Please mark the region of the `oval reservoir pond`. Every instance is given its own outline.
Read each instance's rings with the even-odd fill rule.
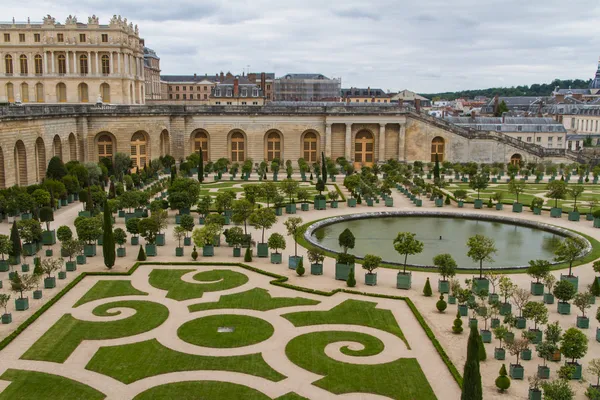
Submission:
[[[344,229],[349,228],[356,238],[355,248],[349,252],[360,257],[369,254],[379,255],[385,261],[402,264],[405,258],[395,251],[393,241],[399,232],[411,232],[416,234],[416,238],[425,244],[422,254],[408,256],[407,264],[433,265],[433,256],[443,253],[449,253],[454,257],[459,268],[479,268],[478,264],[472,261],[467,255],[468,249],[466,245],[469,237],[480,234],[494,239],[497,251],[493,256],[494,263],[484,263],[484,268],[508,268],[518,266],[526,266],[530,260],[543,259],[552,262],[557,244],[563,238],[560,234],[530,227],[503,222],[462,218],[454,218],[435,216],[393,216],[389,217],[374,217],[336,222],[316,229],[312,234],[312,240],[323,247],[338,252],[343,252],[338,243],[338,237]]]

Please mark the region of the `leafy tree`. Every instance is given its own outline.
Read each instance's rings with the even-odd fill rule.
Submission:
[[[127,235],[125,231],[121,228],[115,228],[113,234],[115,242],[119,245],[121,249],[125,243],[126,244],[127,239]]]
[[[0,233],[0,254],[2,258],[1,258],[4,262],[5,256],[5,255],[9,255],[11,251],[12,247],[12,245],[8,236],[6,235],[1,235]]]
[[[32,196],[38,208],[50,205],[50,199],[51,201],[50,193],[47,191],[43,189],[36,189],[32,194]]]
[[[26,243],[32,243],[41,240],[42,236],[42,231],[41,227],[40,222],[33,219],[28,220],[24,220],[18,221],[17,226],[19,233],[20,238]]]
[[[582,317],[586,317],[585,313],[587,309],[591,308],[592,303],[590,302],[593,300],[593,296],[591,293],[587,292],[581,292],[583,293],[579,293],[575,294],[573,304],[581,311],[582,315]]]
[[[499,347],[497,348],[501,349],[503,348],[503,344],[502,343],[506,338],[508,331],[507,327],[503,325],[500,325],[493,329],[494,337],[499,340]]]
[[[378,268],[382,260],[382,258],[378,256],[370,254],[368,254],[364,256],[363,261],[362,268],[368,271],[369,274],[372,274],[374,270]]]
[[[244,198],[239,200],[234,201],[232,207],[233,212],[232,213],[232,219],[234,223],[239,224],[244,224],[244,232],[247,236],[247,222],[254,209],[254,204],[249,201],[249,200]]]
[[[225,230],[224,233],[226,240],[228,244],[235,248],[239,248],[242,244],[244,238],[244,234],[243,230],[239,227],[232,227],[232,228]]]
[[[4,309],[4,314],[7,314],[7,306],[10,299],[10,295],[4,293],[0,293],[0,308]]]
[[[190,215],[185,214],[180,216],[180,226],[185,229],[186,235],[187,238],[189,233],[193,230],[194,226],[194,218]]]
[[[21,300],[23,297],[23,293],[29,291],[33,286],[33,281],[31,278],[31,276],[26,274],[20,275],[15,271],[12,276],[10,280],[11,290],[12,291],[19,294]]]
[[[557,201],[560,199],[565,199],[567,192],[567,188],[565,182],[561,180],[555,180],[548,183],[547,188],[548,191],[545,196],[548,198],[554,199],[555,203],[554,208],[558,207]]]
[[[138,226],[139,234],[145,239],[148,244],[154,244],[156,240],[157,235],[159,231],[159,226],[157,221],[151,218],[143,218],[139,220]]]
[[[520,338],[516,338],[511,340],[506,343],[506,347],[508,348],[510,354],[516,357],[516,361],[515,365],[519,365],[519,357],[523,351],[528,349],[529,343],[528,339]]]
[[[12,247],[10,252],[10,256],[14,257],[15,259],[21,256],[22,248],[20,236],[16,221],[13,221],[13,224],[11,228],[10,240],[12,244]]]
[[[62,269],[62,266],[63,260],[59,258],[47,258],[41,261],[41,263],[40,268],[43,273],[47,275],[48,278],[52,277],[52,274]]]
[[[103,225],[102,230],[103,228],[103,253],[104,263],[107,268],[111,270],[114,265],[115,261],[115,240],[113,231],[112,220],[112,215],[109,209],[108,202],[107,200],[104,204],[104,209],[103,214],[104,218]]]
[[[68,173],[60,157],[54,156],[49,161],[46,173],[47,178],[59,180],[63,178]]]
[[[526,303],[522,310],[522,316],[534,322],[534,330],[538,330],[537,329],[538,324],[546,324],[548,321],[548,310],[544,304],[540,302],[531,301]]]
[[[265,229],[270,229],[276,223],[277,219],[276,215],[273,209],[264,207],[255,210],[250,214],[249,221],[250,224],[257,229],[262,229],[262,238],[261,243],[265,242],[264,236],[265,232]]]
[[[520,181],[514,178],[512,179],[511,179],[508,185],[508,189],[510,193],[515,195],[516,197],[516,203],[519,203],[519,195],[523,193],[525,191],[526,187],[526,186],[525,182]]]
[[[279,249],[285,250],[286,246],[286,242],[284,236],[278,233],[274,233],[272,234],[271,234],[268,240],[268,247],[273,250],[274,250],[277,255],[278,253],[279,255],[278,250]]]
[[[563,337],[561,343],[561,353],[567,358],[572,359],[572,363],[576,363],[576,360],[584,357],[588,350],[588,339],[586,335],[580,330],[576,328],[568,328]]]
[[[136,237],[139,233],[139,223],[140,219],[138,218],[130,218],[126,223],[126,228],[129,233],[134,237]]]
[[[438,271],[441,276],[443,281],[447,281],[447,278],[451,278],[456,275],[456,271],[457,265],[455,261],[451,255],[447,253],[437,255],[433,258],[433,262],[436,267],[438,267]]]
[[[577,211],[577,198],[582,194],[584,190],[584,186],[582,185],[574,185],[567,190],[569,195],[574,199],[574,204],[573,211]]]
[[[114,162],[114,172],[117,179],[121,181],[123,179],[123,175],[131,168],[132,163],[129,155],[122,153],[115,153]]]
[[[567,303],[574,298],[576,291],[575,287],[568,281],[562,280],[555,285],[554,290],[554,296],[564,303]]]
[[[424,247],[423,243],[415,238],[416,234],[408,232],[399,232],[397,236],[394,240],[394,248],[399,254],[404,255],[404,268],[403,273],[406,274],[407,256],[418,254],[422,252]]]
[[[347,254],[348,249],[353,249],[355,246],[355,238],[352,232],[347,228],[339,235],[338,240],[338,242],[339,246],[343,248],[345,254]]]
[[[499,372],[499,374],[498,378],[496,378],[495,382],[496,386],[499,390],[502,393],[507,390],[510,386],[511,385],[511,381],[509,377],[507,376],[507,372],[505,366],[505,364],[503,364]]]
[[[322,250],[318,248],[316,249],[312,249],[307,252],[308,257],[309,261],[313,264],[322,264],[324,260],[325,256],[323,250]]]
[[[594,386],[600,386],[600,358],[591,359],[588,365],[588,372],[592,375],[596,377],[596,385]]]
[[[469,250],[467,254],[474,262],[479,262],[480,270],[480,279],[484,278],[483,277],[483,266],[482,268],[483,261],[490,262],[494,261],[491,255],[497,252],[494,240],[483,235],[478,234],[473,236],[468,239],[467,246]]]
[[[293,199],[297,192],[299,187],[299,183],[296,181],[292,179],[286,179],[281,182],[281,188],[284,193],[288,196],[289,202],[290,204],[293,203]]]
[[[522,317],[522,311],[524,306],[528,303],[531,296],[530,292],[528,290],[521,288],[517,287],[513,292],[512,297],[513,301],[517,307],[519,311],[519,317]]]
[[[203,218],[206,218],[210,211],[210,207],[212,203],[212,198],[208,195],[204,195],[200,200],[198,204],[198,211]]]
[[[221,192],[217,193],[215,200],[215,207],[219,213],[230,210],[233,202],[236,198],[236,193],[232,191]]]
[[[474,326],[472,325],[467,346],[467,358],[464,366],[462,391],[461,396],[461,400],[483,400],[481,378],[479,360],[479,351],[478,338],[479,334]]]
[[[536,345],[536,350],[538,354],[543,360],[543,365],[545,368],[546,364],[546,361],[550,359],[559,348],[557,345],[547,340],[541,342]]]
[[[69,257],[69,261],[72,261],[73,256],[80,254],[83,250],[84,246],[84,242],[80,240],[72,239],[73,238],[65,240],[62,244],[62,251]]]
[[[573,237],[569,237],[562,240],[555,250],[555,255],[554,260],[558,262],[569,262],[569,276],[572,276],[572,265],[575,260],[579,257],[585,248],[585,243],[581,239]]]
[[[298,236],[301,232],[301,227],[303,220],[299,217],[290,217],[284,224],[287,230],[288,235],[294,239],[295,249],[295,257],[297,257],[297,242]]]
[[[500,117],[505,113],[509,111],[508,107],[505,101],[503,99],[498,106],[497,110],[494,112],[494,116],[496,117]]]
[[[487,175],[483,174],[476,174],[470,177],[469,184],[470,188],[477,191],[477,199],[480,199],[480,191],[486,189],[488,186],[488,181],[489,179]]]
[[[545,260],[529,260],[529,266],[527,269],[527,274],[533,278],[536,279],[536,283],[540,283],[540,280],[542,280],[549,274],[551,265],[549,261]]]
[[[303,265],[303,259],[300,259],[298,263],[296,268],[296,272],[298,276],[303,276],[305,272],[305,269]]]
[[[54,219],[54,215],[53,210],[51,207],[45,206],[47,207],[42,207],[39,212],[39,218],[41,222],[45,222],[46,224],[46,230],[50,232],[50,223],[55,220]]]
[[[74,223],[77,233],[79,239],[82,240],[88,244],[93,244],[98,238],[102,233],[102,221],[95,217],[77,217]]]
[[[201,247],[208,246],[212,245],[214,241],[216,236],[220,234],[221,228],[219,225],[211,223],[203,226],[202,228],[197,228],[193,230],[192,237],[194,242],[196,246]]]
[[[570,400],[574,398],[574,393],[569,384],[568,380],[562,379],[557,379],[552,381],[547,382],[543,382],[541,385],[544,393],[544,400]]]

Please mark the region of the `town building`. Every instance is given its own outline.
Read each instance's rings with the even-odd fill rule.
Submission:
[[[225,105],[229,106],[234,105],[252,105],[254,106],[263,105],[265,100],[260,85],[249,81],[245,76],[234,76],[236,77],[229,78],[221,82],[216,83],[212,91],[210,98],[210,104],[219,105]]]
[[[274,80],[274,88],[273,99],[276,101],[339,101],[341,92],[341,79],[335,78],[331,79],[321,74],[308,74],[287,74]]]
[[[496,96],[488,101],[485,105],[481,107],[481,113],[488,115],[493,115],[495,112],[498,105],[504,102],[510,112],[520,112],[528,111],[533,105],[538,103],[541,101],[547,101],[548,99],[543,97],[537,96],[518,96],[508,97]]]
[[[387,103],[391,102],[391,96],[386,93],[381,89],[366,87],[368,88],[355,88],[351,88],[341,89],[341,101],[348,103]]]
[[[160,58],[157,56],[155,51],[149,48],[144,46],[144,71],[146,100],[161,100],[160,64]]]
[[[63,25],[48,15],[40,22],[16,22],[0,23],[0,102],[11,103],[93,103],[99,102],[117,104],[144,104],[145,98],[144,59],[143,42],[139,35],[138,27],[116,15],[112,17],[107,25],[101,25],[97,16],[90,16],[86,24],[79,22],[75,16],[69,16]]]
[[[431,100],[414,92],[407,89],[405,89],[397,93],[392,96],[392,101],[410,105],[416,107],[418,102],[421,108],[427,108],[431,107]]]
[[[567,148],[573,150],[578,150],[584,147],[585,142],[593,146],[600,146],[600,99],[595,100],[594,102],[584,103],[567,98],[562,103],[550,104],[542,108],[542,112],[546,115],[549,115],[564,126],[567,131]]]
[[[597,70],[594,77],[591,81],[587,89],[570,89],[572,88],[565,89],[561,89],[558,87],[556,87],[552,94],[555,99],[559,103],[570,97],[583,102],[592,102],[596,100],[600,99],[600,62],[599,60]]]

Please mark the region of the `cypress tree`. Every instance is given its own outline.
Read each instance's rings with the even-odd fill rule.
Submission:
[[[171,168],[171,183],[175,180],[177,172],[176,166],[174,164]]]
[[[478,338],[479,334],[474,326],[472,326],[468,341],[467,350],[467,357],[464,368],[463,377],[463,382],[461,400],[482,400],[482,387],[479,360],[479,349]]]
[[[250,248],[248,247],[245,252],[244,259],[245,262],[252,262],[252,252]]]
[[[324,153],[322,151],[322,170],[321,168],[322,174],[322,179],[323,185],[325,185],[327,181],[327,165],[326,165]]]
[[[429,297],[433,296],[432,295],[432,289],[430,283],[429,278],[427,278],[423,291],[424,296]]]
[[[115,262],[115,243],[112,224],[112,215],[108,205],[108,201],[105,201],[104,207],[103,236],[103,254],[105,266],[110,269],[114,266]]]
[[[435,155],[435,163],[433,173],[434,179],[439,179],[440,177],[440,170],[438,154],[436,152]]]
[[[478,338],[479,354],[479,361],[485,361],[487,357],[487,355],[484,344],[482,339],[481,334],[478,334]]]
[[[356,281],[354,272],[354,268],[351,268],[350,271],[347,281],[347,283],[346,281],[348,287],[355,287],[356,285]]]
[[[16,219],[13,223],[11,230],[10,239],[12,246],[10,254],[15,261],[13,263],[18,264],[19,262],[22,249],[21,241],[16,222]]]
[[[113,199],[116,197],[116,191],[114,181],[111,180],[110,183],[109,189],[109,193],[108,198]]]
[[[592,285],[590,291],[593,295],[597,297],[600,296],[600,285],[597,277],[594,276],[594,280]]]
[[[204,177],[203,154],[202,149],[200,146],[199,152],[199,156],[198,175],[198,180],[201,184],[203,181]]]
[[[139,253],[138,254],[137,261],[145,261],[146,259],[146,255],[142,245],[140,245]]]
[[[87,192],[86,207],[86,211],[90,211],[90,213],[93,209],[93,204],[91,192],[91,187],[89,181],[88,183]]]

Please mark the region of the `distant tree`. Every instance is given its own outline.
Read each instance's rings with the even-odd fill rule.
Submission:
[[[508,107],[504,100],[502,100],[499,104],[497,109],[494,114],[495,117],[501,117],[503,114],[504,113],[509,111]]]

